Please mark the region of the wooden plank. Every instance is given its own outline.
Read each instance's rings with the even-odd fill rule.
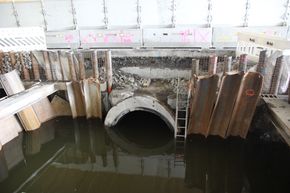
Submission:
[[[11,116],[17,112],[20,119],[26,130],[33,130],[40,127],[40,122],[34,110],[31,105],[45,98],[56,91],[54,84],[38,85],[24,92],[24,87],[15,69],[9,73],[0,76],[0,80],[8,96],[13,95],[8,98],[4,100],[0,101],[0,119],[5,119],[5,117]]]
[[[239,136],[242,138],[246,138],[250,124],[252,120],[261,91],[263,82],[263,77],[260,73],[254,72],[247,72],[244,77],[242,81],[234,108],[229,126],[227,133],[227,136]]]
[[[54,110],[56,116],[72,116],[72,114],[69,102],[56,95],[53,98],[52,102],[51,103],[52,107]]]
[[[49,60],[48,51],[43,51],[44,64],[44,68],[47,81],[48,80],[53,80],[53,78],[51,70],[51,65]]]
[[[45,98],[41,100],[33,105],[32,106],[40,122],[43,123],[52,119],[56,117],[56,115],[54,109],[53,109],[51,104],[47,98]]]
[[[217,135],[224,138],[226,137],[226,133],[230,120],[239,90],[244,73],[227,73],[222,79],[221,86],[218,95],[217,101],[214,108],[212,116],[210,122],[208,131],[209,131],[208,135]]]
[[[9,55],[11,62],[10,61],[12,69],[16,69],[15,68],[17,62],[16,59],[15,52],[9,52]]]
[[[66,52],[62,51],[58,51],[59,56],[60,60],[60,64],[62,72],[63,78],[63,80],[71,80],[70,68],[69,65],[68,58]]]
[[[112,90],[113,79],[112,78],[112,62],[111,51],[109,50],[110,51],[106,51],[105,56],[106,73],[107,81],[107,91],[109,94]]]
[[[71,79],[73,81],[77,81],[77,76],[75,66],[73,57],[73,53],[72,52],[68,52],[70,53],[67,53],[68,62],[70,71]]]
[[[102,119],[101,97],[100,84],[94,79],[93,78],[84,80],[83,79],[84,97],[86,112],[86,117],[89,118],[93,118],[91,117],[98,118]]]
[[[53,51],[49,51],[48,53],[51,67],[52,74],[53,76],[53,80],[63,80],[62,69],[61,71],[60,61],[59,57],[58,52]]]
[[[3,69],[3,62],[4,54],[1,50],[0,52],[0,74],[1,74],[5,73]]]
[[[23,73],[23,79],[26,80],[30,80],[29,68],[28,70],[27,67],[26,67],[23,54],[20,52],[19,51],[20,58],[20,62],[22,67]]]
[[[44,85],[39,85],[29,89],[23,92],[16,94],[5,99],[0,101],[0,120],[12,115],[20,111],[29,107],[33,104],[38,102],[42,99],[46,98],[49,95],[55,92],[56,92],[56,90],[54,86],[54,84],[48,84],[46,85],[42,84]],[[27,112],[34,112],[33,108],[31,111],[31,109]],[[34,114],[30,116],[34,117]]]
[[[92,53],[91,58],[92,64],[93,74],[93,78],[99,79],[99,74],[98,61],[98,57],[97,50],[94,50]]]
[[[86,115],[83,93],[82,86],[80,82],[70,82],[68,83],[67,84],[67,91],[69,102],[71,109],[73,118],[84,116]]]
[[[86,77],[85,70],[85,66],[84,57],[82,53],[80,53],[78,54],[79,68],[79,76],[80,80],[84,80]]]
[[[201,134],[206,136],[208,132],[208,128],[210,119],[216,99],[216,95],[219,78],[219,76],[217,75],[213,75],[211,76],[206,76],[198,77],[196,84],[196,89],[192,88],[193,92],[192,94],[193,98],[191,106],[191,112],[189,121],[188,134]]]
[[[33,53],[34,52],[30,52],[31,62],[32,60],[32,66],[34,78],[34,80],[40,80],[40,75],[39,66],[38,62]]]

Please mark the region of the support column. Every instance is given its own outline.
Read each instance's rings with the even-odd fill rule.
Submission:
[[[73,54],[74,53],[70,52],[68,53],[67,54],[68,62],[71,76],[71,80],[76,81],[77,81],[77,77],[73,58]]]
[[[290,105],[290,82],[289,80],[288,89],[288,102]]]
[[[97,50],[94,50],[92,53],[91,58],[92,64],[93,74],[93,78],[98,79],[99,77],[98,61],[98,57]]]
[[[247,70],[247,54],[242,54],[241,56],[240,54],[239,63],[239,71],[246,72]]]
[[[30,75],[28,67],[27,69],[27,64],[25,64],[24,56],[23,53],[19,53],[20,55],[20,61],[22,66],[23,72],[24,80],[30,80]]]
[[[281,79],[283,67],[284,65],[284,58],[285,57],[281,56],[276,59],[276,62],[272,76],[270,88],[269,93],[272,94],[277,95],[279,90],[279,84]]]
[[[267,50],[264,50],[260,52],[259,59],[257,67],[257,72],[261,73],[264,77],[265,73],[265,62],[267,54]]]
[[[194,75],[198,76],[199,74],[199,60],[197,59],[192,59],[192,75]]]
[[[84,80],[86,77],[85,73],[85,69],[84,58],[82,53],[80,53],[78,54],[79,66],[79,70],[80,80]]]
[[[32,65],[33,70],[34,80],[40,80],[40,76],[39,67],[38,63],[35,57],[34,56],[33,52],[30,52],[30,54]]]
[[[232,63],[232,56],[225,56],[224,59],[224,66],[223,70],[224,74],[231,71]]]
[[[105,56],[106,73],[107,81],[107,93],[108,91],[109,95],[112,90],[112,81],[113,83],[112,74],[112,64],[111,51],[109,50],[110,51],[106,51]]]
[[[46,79],[49,80],[53,80],[51,69],[49,58],[48,53],[48,51],[43,51],[43,56],[44,60],[45,70]]]
[[[210,75],[216,74],[217,62],[218,57],[214,55],[210,55],[212,56],[209,56],[208,72],[209,76]]]

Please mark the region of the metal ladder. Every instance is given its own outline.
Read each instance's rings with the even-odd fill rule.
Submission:
[[[182,93],[180,93],[180,78],[178,78],[176,94],[176,103],[175,124],[175,149],[174,166],[184,166],[184,153],[187,133],[188,119],[189,111],[188,113],[189,107],[190,91],[186,94]]]

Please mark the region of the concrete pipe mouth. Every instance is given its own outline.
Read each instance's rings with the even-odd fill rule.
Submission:
[[[115,137],[117,145],[119,141],[126,141],[130,144],[141,149],[150,151],[155,148],[159,148],[164,146],[169,147],[171,142],[174,138],[174,125],[175,123],[173,114],[171,110],[161,103],[155,98],[150,96],[134,96],[125,99],[117,104],[111,108],[106,117],[105,121],[105,125],[110,135]],[[129,147],[125,145],[128,149]],[[154,143],[157,141],[158,143]]]
[[[105,122],[105,126],[110,127],[112,127],[116,125],[122,118],[122,117],[131,112],[138,111],[142,111],[149,112],[156,115],[162,119],[168,126],[171,131],[173,132],[175,123],[173,112],[167,108],[168,107],[159,102],[156,98],[149,96],[134,96],[126,99],[118,103],[118,104],[111,108],[106,117]]]
[[[122,117],[114,127],[107,128],[107,132],[112,141],[127,152],[139,155],[155,155],[166,152],[170,153],[173,149],[174,146],[173,133],[166,123],[158,116],[150,112],[142,111],[135,111],[129,113]]]

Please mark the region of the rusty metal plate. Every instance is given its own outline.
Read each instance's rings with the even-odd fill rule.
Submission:
[[[260,73],[254,72],[250,72],[246,73],[242,81],[234,108],[229,126],[227,133],[227,136],[231,135],[232,136],[239,136],[243,138],[245,138],[247,134],[250,124],[252,120],[261,91],[263,82],[263,77]]]
[[[214,75],[210,76],[206,76],[198,77],[196,84],[195,93],[194,91],[193,100],[191,106],[191,111],[188,130],[188,134],[200,134],[207,135],[208,132],[207,132],[210,119],[216,99],[216,93],[219,79],[219,75]]]
[[[218,135],[224,138],[226,137],[226,132],[230,122],[231,115],[233,111],[234,106],[239,90],[244,73],[240,72],[242,73],[227,73],[222,79],[221,86],[218,95],[217,101],[215,105],[211,119],[209,124],[208,135]]]

